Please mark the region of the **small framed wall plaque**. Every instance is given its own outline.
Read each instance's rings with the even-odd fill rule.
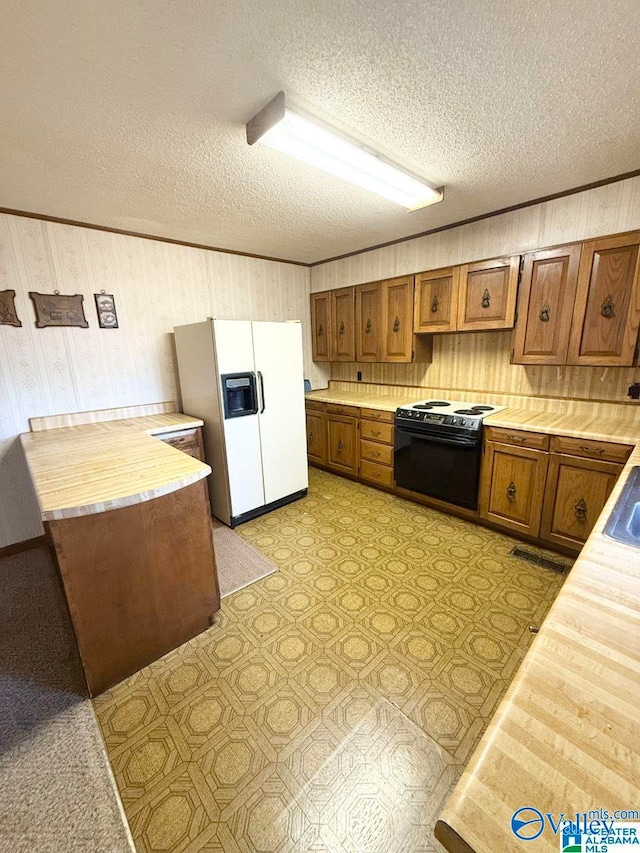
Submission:
[[[112,329],[118,328],[118,320],[115,306],[114,295],[102,292],[94,294],[99,324],[100,328]]]
[[[74,327],[88,328],[88,323],[84,315],[83,298],[82,294],[68,295],[61,295],[57,290],[52,294],[42,294],[34,292],[29,292],[29,296],[33,302],[36,315],[36,328],[76,326]]]
[[[22,327],[22,322],[18,319],[15,307],[15,290],[2,290],[0,293],[0,324],[9,325],[17,327]]]

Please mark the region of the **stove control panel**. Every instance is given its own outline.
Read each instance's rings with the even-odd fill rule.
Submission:
[[[414,409],[407,409],[397,408],[396,413],[396,419],[428,425],[429,424],[439,425],[445,427],[461,427],[473,430],[479,430],[481,425],[481,417],[465,417],[458,415],[447,415]]]

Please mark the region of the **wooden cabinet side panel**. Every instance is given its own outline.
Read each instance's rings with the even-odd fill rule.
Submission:
[[[406,276],[401,278],[387,280],[382,282],[382,294],[383,350],[382,355],[385,362],[409,363],[412,359],[413,328],[414,286],[414,276]]]
[[[584,243],[582,252],[568,354],[568,364],[585,365],[632,366],[640,321],[640,230],[629,234],[602,238]]]
[[[330,299],[329,292],[311,294],[312,353],[312,360],[318,362],[328,362],[331,357],[331,336]]]
[[[525,255],[518,299],[517,323],[514,333],[514,363],[527,364],[566,364],[581,249],[580,243]]]
[[[381,360],[382,338],[381,282],[375,282],[368,284],[360,285],[355,288],[356,305],[355,309],[356,351],[356,361],[361,362],[377,362]]]
[[[90,693],[96,695],[206,629],[212,616],[221,607],[213,548],[209,508],[203,481],[153,500],[108,512],[51,522],[50,529],[55,546],[62,581]]]
[[[573,547],[579,547],[586,541],[611,492],[615,483],[623,468],[621,464],[600,461],[556,454],[551,454],[547,484],[544,501],[540,537],[552,543]]]

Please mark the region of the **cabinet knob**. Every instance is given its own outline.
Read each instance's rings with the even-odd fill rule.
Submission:
[[[508,437],[510,440],[516,443],[524,443],[526,439],[526,437],[509,434]]]
[[[396,315],[393,325],[393,332],[395,333],[399,331],[400,327],[400,320],[398,316]]]
[[[491,297],[489,292],[486,288],[482,296],[481,302],[482,308],[488,308],[490,307],[490,303]]]
[[[574,511],[576,519],[581,520],[587,519],[586,518],[587,511],[588,507],[583,497],[574,505]]]
[[[337,446],[337,450],[340,451],[342,450],[344,446],[341,440],[339,440]]]
[[[320,324],[318,328],[318,336],[322,336],[324,333],[324,331],[323,324]]]
[[[365,334],[369,334],[371,332],[372,326],[370,319],[367,319],[365,330]]]
[[[550,306],[545,303],[541,309],[539,313],[539,319],[543,322],[549,322],[550,318]]]
[[[312,432],[311,431],[308,435],[308,438],[309,442],[313,442],[313,439],[314,437]]]
[[[516,497],[516,493],[517,491],[515,483],[511,481],[507,488],[506,492],[506,496],[509,502],[515,501]]]
[[[380,435],[380,431],[378,430],[371,430],[371,435],[376,437]]]
[[[602,448],[597,448],[586,446],[580,446],[580,450],[584,452],[593,454],[604,455],[606,450]]]
[[[380,453],[376,451],[371,451],[371,456],[374,458],[378,458],[380,455]]]
[[[608,319],[612,318],[614,315],[614,303],[611,295],[608,295],[604,301],[601,306],[601,315]]]
[[[437,295],[435,295],[432,301],[431,306],[431,312],[435,314],[438,310],[439,306],[439,301]]]
[[[344,335],[345,331],[345,326],[343,321],[342,320],[339,329],[339,334],[340,336]]]

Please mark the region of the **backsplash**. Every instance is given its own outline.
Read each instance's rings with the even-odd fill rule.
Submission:
[[[433,364],[370,364],[332,363],[331,368],[331,380],[356,382],[358,369],[362,372],[362,382],[470,392],[493,392],[530,397],[554,397],[609,401],[622,401],[626,399],[628,385],[640,380],[640,368],[619,368],[528,366],[510,364],[512,331],[434,335]]]

